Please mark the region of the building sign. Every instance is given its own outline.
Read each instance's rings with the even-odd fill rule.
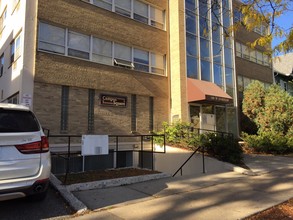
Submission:
[[[207,95],[206,96],[206,100],[216,102],[225,103],[227,104],[231,102],[232,100],[228,98],[215,96]]]
[[[24,106],[31,107],[32,105],[32,95],[30,94],[23,94],[22,100],[21,104],[26,105]]]
[[[123,96],[118,96],[102,94],[100,96],[100,104],[104,106],[122,107],[126,107],[127,99],[127,97]]]

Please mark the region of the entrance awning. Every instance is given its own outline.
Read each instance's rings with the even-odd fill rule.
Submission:
[[[187,81],[188,103],[200,103],[221,104],[228,104],[233,102],[233,100],[231,96],[230,96],[226,93],[219,87],[215,84],[211,82],[192,79],[188,78]]]

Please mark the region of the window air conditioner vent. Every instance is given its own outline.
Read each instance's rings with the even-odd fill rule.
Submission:
[[[134,64],[132,62],[119,59],[116,59],[115,57],[114,61],[114,65],[117,66],[125,68],[133,69],[134,68]]]

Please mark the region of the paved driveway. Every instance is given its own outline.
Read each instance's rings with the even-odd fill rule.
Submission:
[[[208,220],[221,219],[230,220],[241,219],[287,200],[293,196],[293,158],[283,157],[252,155],[246,155],[245,158],[246,163],[255,174],[250,176],[235,172],[229,172],[224,168],[222,172],[208,173],[204,174],[200,173],[186,176],[156,180],[124,186],[93,190],[74,192],[75,196],[95,212],[77,218],[80,219],[181,219],[201,219]],[[174,163],[174,156],[173,160],[169,160],[169,163]]]
[[[35,220],[51,218],[58,217],[62,216],[65,217],[73,213],[69,207],[55,190],[49,187],[49,191],[46,199],[40,202],[32,202],[25,199],[21,199],[5,201],[0,202],[0,219],[7,220]]]

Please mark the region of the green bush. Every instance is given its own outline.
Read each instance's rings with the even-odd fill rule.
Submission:
[[[240,163],[242,159],[242,149],[234,138],[230,136],[225,135],[221,135],[217,133],[210,133],[198,134],[197,130],[194,132],[190,123],[176,122],[178,123],[171,124],[163,123],[163,131],[157,132],[157,134],[165,134],[166,139],[166,143],[171,145],[182,146],[190,148],[194,150],[200,146],[205,148],[209,155],[213,156],[220,160],[236,164]],[[157,138],[156,143],[162,143],[162,139]]]
[[[286,133],[287,145],[289,149],[289,152],[293,152],[293,125],[288,131],[287,135]]]
[[[246,142],[248,147],[252,150],[256,152],[267,152],[267,148],[269,144],[269,140],[266,137],[258,135],[249,135],[245,133],[242,133],[242,137],[245,142]]]
[[[204,137],[205,138],[201,138],[201,142],[203,145],[208,154],[222,161],[229,162],[235,164],[240,164],[243,158],[242,155],[243,152],[237,140],[230,136],[218,134],[219,133],[208,133],[200,135]]]
[[[243,133],[242,134],[243,139],[247,144],[247,146],[256,152],[268,153],[277,154],[283,154],[292,152],[292,150],[293,140],[292,135],[287,135],[285,136],[279,133],[269,132],[262,132],[261,134],[257,135],[250,135]]]

